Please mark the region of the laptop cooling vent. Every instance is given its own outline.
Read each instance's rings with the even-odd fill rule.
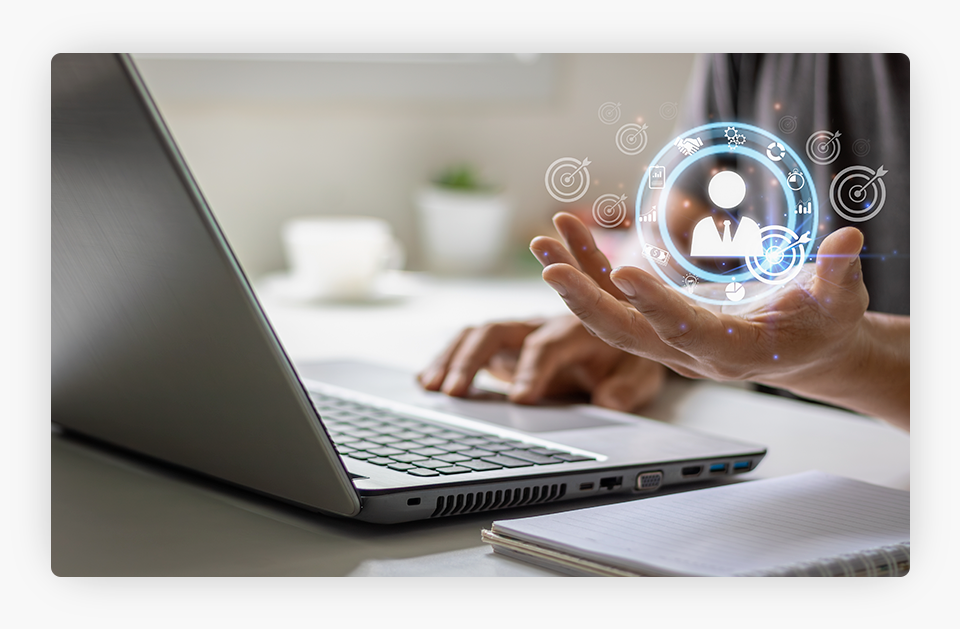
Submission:
[[[520,487],[511,489],[451,495],[438,497],[436,507],[431,517],[440,517],[466,513],[521,506],[529,504],[550,502],[562,498],[566,492],[566,483],[549,485]]]

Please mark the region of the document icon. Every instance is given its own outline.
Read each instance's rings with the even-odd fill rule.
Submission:
[[[665,166],[651,166],[649,174],[649,189],[661,189],[664,187],[665,177]]]

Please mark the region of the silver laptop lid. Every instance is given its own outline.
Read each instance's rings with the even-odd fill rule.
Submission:
[[[52,419],[61,426],[304,506],[343,515],[359,513],[360,501],[306,394],[129,56],[61,53],[52,60]]]

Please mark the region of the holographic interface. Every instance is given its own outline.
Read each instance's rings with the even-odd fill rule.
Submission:
[[[635,224],[644,255],[654,263],[650,266],[668,285],[701,302],[723,305],[733,302],[745,303],[763,298],[796,277],[804,263],[813,259],[819,219],[819,205],[811,174],[799,153],[785,140],[755,126],[734,122],[718,122],[691,129],[664,147],[650,162],[637,191]],[[871,183],[861,176],[855,183],[865,190]]]

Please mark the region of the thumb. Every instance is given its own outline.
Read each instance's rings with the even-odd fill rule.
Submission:
[[[665,379],[665,367],[655,361],[633,356],[624,358],[609,375],[595,386],[591,396],[591,404],[625,412],[630,412],[652,401],[659,394]]]
[[[864,240],[863,234],[854,227],[845,227],[826,237],[819,247],[816,262],[816,280],[812,290],[818,300],[828,308],[833,304],[864,300],[863,309],[866,309],[867,292],[863,282],[861,265],[859,256]]]

